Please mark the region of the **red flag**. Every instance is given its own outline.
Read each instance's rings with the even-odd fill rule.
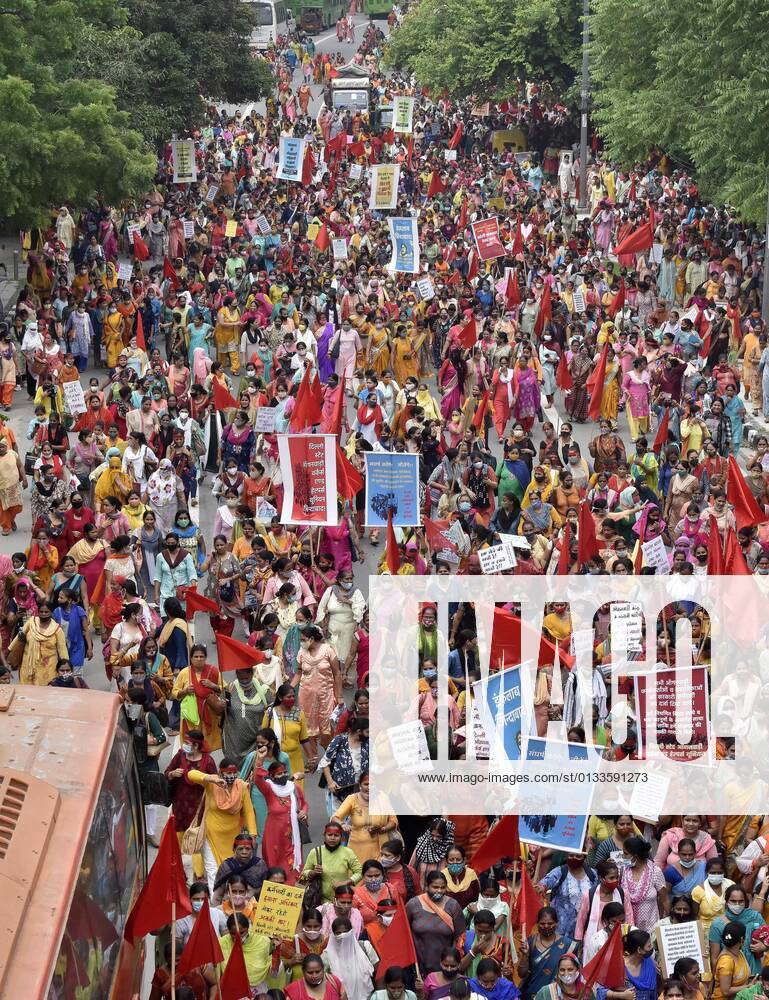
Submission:
[[[142,316],[141,312],[136,312],[136,323],[134,335],[135,335],[138,347],[146,352],[147,346],[144,334]]]
[[[149,250],[146,243],[138,233],[135,233],[133,239],[133,247],[135,259],[138,261],[145,261],[149,259],[150,255]]]
[[[177,596],[186,606],[186,613],[189,619],[198,611],[218,615],[220,608],[217,602],[198,593],[195,587],[179,587],[177,590]]]
[[[430,180],[426,197],[431,198],[438,194],[445,192],[447,190],[447,186],[441,178],[439,171],[433,170],[431,174]]]
[[[448,149],[453,150],[457,149],[462,139],[464,130],[463,123],[460,121],[457,125],[453,134],[448,144]]]
[[[588,411],[588,418],[595,421],[599,418],[603,396],[609,344],[608,341],[604,344],[598,365],[593,374],[588,379],[586,384],[590,391],[591,395]]]
[[[511,918],[514,925],[523,928],[532,928],[536,925],[538,912],[542,908],[543,902],[529,875],[525,865],[521,865],[521,883],[517,898],[511,911]]]
[[[327,225],[323,222],[315,238],[315,244],[317,249],[321,252],[326,251],[330,245],[330,240]]]
[[[236,933],[231,952],[219,984],[219,995],[222,1000],[243,1000],[251,997],[252,992],[246,967],[240,933]]]
[[[461,284],[462,280],[461,274],[456,268],[446,280],[447,285]],[[452,246],[452,250],[454,249]]]
[[[585,565],[600,554],[600,546],[596,535],[594,520],[587,500],[579,503],[578,520],[578,561],[580,565]]]
[[[468,214],[467,207],[467,199],[465,195],[462,198],[458,220],[458,227],[460,234],[464,231],[467,225]]]
[[[546,322],[552,320],[552,306],[551,289],[549,284],[545,284],[544,290],[540,300],[538,312],[534,327],[534,333],[538,336],[542,335]]]
[[[336,391],[336,397],[334,401],[334,405],[328,427],[326,428],[321,427],[322,430],[337,435],[341,434],[345,407],[345,379],[343,375]]]
[[[180,976],[194,969],[207,964],[220,964],[224,959],[217,935],[211,922],[209,902],[206,897],[193,925],[192,930],[176,968],[176,975]]]
[[[561,354],[556,373],[556,384],[562,391],[567,391],[573,388],[573,380],[569,371],[565,349]]]
[[[301,183],[305,186],[311,184],[316,167],[315,157],[309,144],[305,146],[305,150],[302,167]]]
[[[386,554],[386,564],[391,575],[397,574],[401,564],[401,560],[392,520],[392,511],[389,511],[387,521]]]
[[[624,307],[626,296],[626,289],[624,279],[621,277],[619,287],[607,309],[607,315],[613,320],[618,312]]]
[[[468,264],[467,281],[470,281],[478,275],[479,271],[479,259],[477,254],[475,251],[471,250],[468,255]]]
[[[609,989],[618,990],[623,988],[625,981],[625,970],[621,923],[617,923],[608,939],[591,960],[582,968],[583,985],[580,991],[582,996],[588,995],[596,983]]]
[[[651,248],[654,242],[654,210],[650,203],[648,220],[626,236],[614,249],[614,253],[617,257],[627,254],[636,254],[641,253]]]
[[[164,257],[163,264],[163,275],[164,279],[169,279],[171,284],[172,288],[177,289],[182,284],[171,262],[168,257]]]
[[[477,327],[474,316],[471,316],[461,331],[458,337],[459,343],[464,347],[469,350],[473,348],[477,341],[478,337]]]
[[[380,961],[378,968],[385,971],[392,966],[406,967],[418,963],[408,919],[401,894],[393,893],[397,909],[392,921],[380,938],[376,948]]]
[[[488,833],[471,858],[470,863],[474,871],[479,874],[492,866],[503,857],[510,857],[520,861],[520,845],[517,815],[507,815],[502,817]]]
[[[337,490],[339,495],[352,502],[357,494],[365,486],[361,475],[337,443],[336,450],[336,462]]]
[[[571,555],[570,551],[571,537],[571,526],[569,521],[567,520],[565,525],[558,562],[556,569],[556,575],[568,575],[571,564]]]
[[[322,405],[318,400],[316,392],[312,388],[310,377],[311,367],[307,366],[297,393],[295,404],[290,419],[289,427],[292,432],[300,432],[319,423],[322,415]]]
[[[413,136],[409,136],[407,147],[407,151],[406,162],[409,169],[413,169]]]
[[[475,429],[480,431],[483,427],[489,400],[489,391],[485,391],[483,396],[478,406],[471,422],[472,425]]]
[[[663,418],[660,423],[654,440],[652,449],[655,454],[659,454],[667,443],[669,426],[670,407],[666,407]]]
[[[747,563],[736,534],[733,528],[729,527],[727,530],[724,549],[724,573],[727,575],[753,575]]]
[[[427,543],[433,551],[438,551],[446,549],[456,553],[458,550],[456,543],[447,538],[444,533],[450,529],[452,523],[449,519],[441,520],[435,520],[425,517],[424,522]]]
[[[264,654],[259,650],[241,641],[235,640],[224,634],[216,632],[216,637],[218,664],[219,668],[222,672],[252,667],[264,661]]]
[[[192,911],[173,814],[168,820],[162,834],[156,858],[138,897],[130,911],[124,930],[124,938],[130,942],[160,929],[174,919],[174,904],[176,919],[189,915]]]
[[[722,547],[722,542],[715,516],[710,514],[710,529],[708,539],[708,548],[707,575],[724,575],[725,571]]]
[[[212,395],[215,409],[220,412],[232,408],[239,408],[239,401],[233,397],[229,390],[215,377],[212,381]]]
[[[729,503],[733,506],[737,530],[765,523],[769,519],[762,511],[747,484],[734,456],[730,455],[728,461],[728,470],[726,492]]]
[[[523,254],[524,250],[524,246],[521,221],[520,216],[517,216],[516,227],[512,251],[513,255]]]
[[[508,309],[512,309],[515,306],[520,304],[522,300],[518,285],[517,274],[516,270],[509,270],[507,274],[504,292],[505,302]]]
[[[317,370],[310,385],[310,395],[317,405],[317,406],[322,407],[323,401],[323,390]]]

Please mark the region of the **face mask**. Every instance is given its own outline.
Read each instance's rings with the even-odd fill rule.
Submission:
[[[393,866],[397,863],[397,858],[384,858],[380,856],[379,860],[384,869],[388,869]]]
[[[59,673],[59,677],[62,681],[69,682],[73,677],[73,672],[63,672],[63,671]]]
[[[340,584],[341,589],[348,591],[352,589],[353,585],[353,581],[341,581]]]
[[[693,867],[696,863],[696,859],[687,860],[679,859],[682,868],[689,869]]]
[[[128,716],[132,721],[136,721],[140,717],[141,711],[141,705],[135,704],[127,704],[126,707],[126,712]]]
[[[498,900],[498,897],[491,897],[479,896],[478,902],[479,904],[479,908],[484,908],[488,909],[493,907]]]
[[[271,660],[274,651],[267,649],[269,650],[262,650],[265,661]],[[284,698],[284,704],[290,704]],[[293,702],[290,703],[293,704]]]
[[[194,746],[188,743],[183,743],[182,748],[183,752],[188,755],[192,754],[195,750]]]
[[[194,912],[199,912],[202,908],[203,904],[203,900],[191,900],[191,904]]]
[[[272,779],[274,783],[281,787],[286,785],[288,781],[288,775],[281,775],[280,776],[276,776]]]
[[[731,914],[737,915],[741,914],[745,908],[745,903],[735,904],[737,903],[727,906],[727,908]]]
[[[320,930],[313,930],[303,929],[303,933],[305,937],[309,940],[316,940],[321,937],[322,931]]]
[[[579,976],[579,972],[574,972],[572,973],[563,973],[559,975],[560,980],[566,985],[570,985],[576,982]]]
[[[441,971],[443,975],[446,979],[452,980],[456,978],[458,974],[458,970],[447,970],[441,967]]]
[[[429,898],[435,902],[439,902],[443,899],[444,895],[444,891],[437,891],[433,892],[428,892]]]
[[[612,890],[616,889],[619,884],[619,880],[616,878],[608,880],[604,880],[604,885],[607,889]]]
[[[366,885],[370,892],[377,892],[382,887],[383,883],[383,878],[375,878],[373,879],[366,879]]]
[[[467,502],[461,502],[458,506],[460,512],[464,513],[468,513],[471,509],[471,504]]]
[[[345,939],[347,932],[342,932],[344,933],[334,933],[334,937],[336,941],[341,942]]]
[[[707,878],[709,883],[714,886],[721,885],[724,878],[724,874],[709,874]]]
[[[227,785],[231,786],[237,778],[237,774],[231,773],[226,773],[221,775]]]
[[[465,867],[463,863],[458,863],[449,863],[447,866],[448,871],[452,874],[460,874]]]

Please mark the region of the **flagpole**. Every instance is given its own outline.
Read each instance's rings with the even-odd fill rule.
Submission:
[[[170,970],[171,974],[171,1000],[175,1000],[176,996],[176,904],[175,899],[171,905],[171,911],[172,915],[171,924],[171,966]]]

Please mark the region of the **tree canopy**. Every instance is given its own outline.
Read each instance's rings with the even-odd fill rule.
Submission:
[[[408,13],[388,44],[387,60],[390,65],[414,74],[420,84],[435,92],[461,97],[470,95],[508,97],[518,82],[528,79],[549,82],[563,94],[573,83],[579,58],[579,42],[581,35],[581,4],[576,0],[421,0]]]
[[[65,201],[77,207],[98,196],[111,204],[147,190],[156,170],[156,147],[176,132],[182,135],[201,123],[205,98],[225,102],[256,101],[269,91],[273,79],[267,63],[250,52],[251,12],[240,0],[119,0],[52,0],[5,0],[0,5],[0,213],[7,227],[28,228],[46,218],[49,208]]]
[[[703,195],[714,202],[733,204],[749,221],[765,218],[769,164],[769,77],[764,39],[768,9],[765,0],[628,0],[595,0],[591,20],[591,74],[595,88],[595,118],[609,156],[628,164],[643,158],[656,147],[693,165]]]

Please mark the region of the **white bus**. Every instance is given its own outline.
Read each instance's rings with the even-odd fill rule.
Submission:
[[[278,36],[287,34],[293,27],[293,15],[286,5],[285,0],[243,0],[251,7],[255,14],[256,23],[252,30],[250,44],[253,49],[265,49],[275,42]]]

